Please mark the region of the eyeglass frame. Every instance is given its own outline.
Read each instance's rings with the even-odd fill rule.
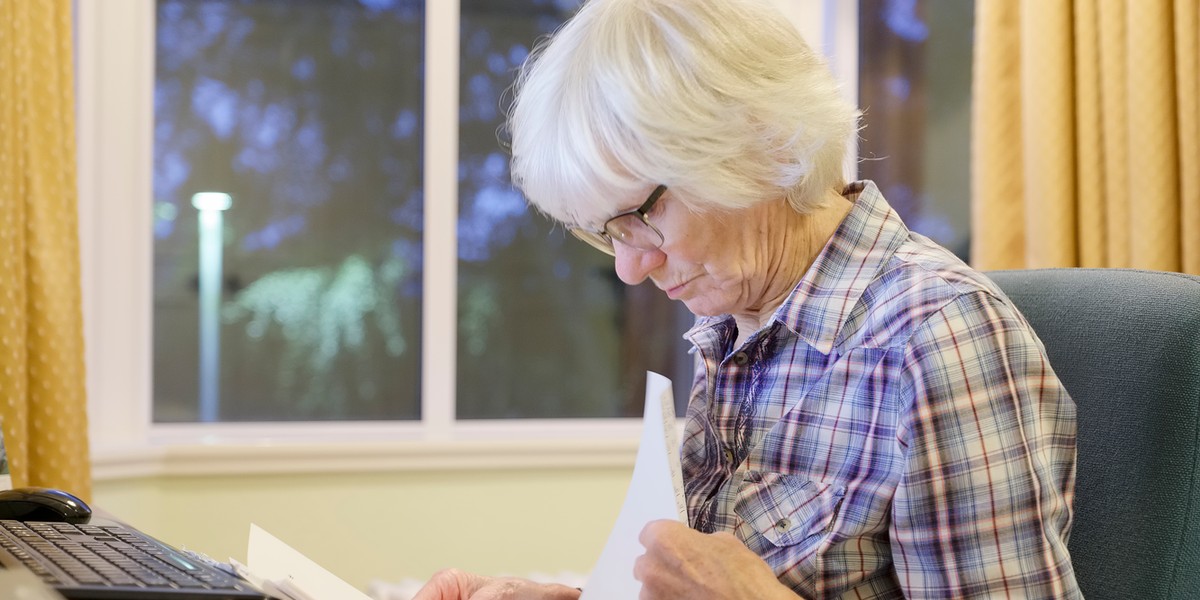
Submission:
[[[616,257],[614,239],[632,248],[646,251],[660,248],[665,241],[665,237],[659,229],[651,223],[648,217],[648,213],[661,198],[668,188],[665,184],[659,184],[649,195],[645,202],[638,208],[618,214],[606,220],[600,231],[574,226],[567,229],[577,238],[587,243],[598,250],[612,257]],[[625,217],[635,216],[657,236],[658,242],[650,247],[640,247],[625,242],[608,232],[609,224]]]

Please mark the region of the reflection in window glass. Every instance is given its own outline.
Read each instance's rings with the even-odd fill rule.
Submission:
[[[673,378],[677,399],[684,400],[690,384],[692,364],[682,334],[693,321],[681,304],[673,303],[650,284],[629,288],[617,280],[611,259],[580,242],[530,209],[509,181],[507,157],[496,141],[515,71],[529,53],[531,43],[555,30],[581,3],[577,0],[465,0],[461,1],[460,79],[460,203],[458,232],[459,272],[457,414],[460,418],[524,418],[641,416],[647,368]]]
[[[155,422],[376,419],[410,419],[419,417],[419,382],[422,213],[422,67],[424,4],[414,0],[158,0],[157,9],[154,164],[154,418]],[[220,225],[203,231],[192,197],[199,192],[223,192],[233,197]],[[221,250],[218,263],[198,250],[206,242]]]
[[[971,67],[974,2],[958,0],[859,0],[859,104],[864,111],[864,128],[859,137],[859,177],[875,180],[886,197],[912,230],[930,237],[966,260],[969,246],[969,164]]]

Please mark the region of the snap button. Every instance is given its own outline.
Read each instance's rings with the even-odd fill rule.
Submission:
[[[733,463],[734,459],[734,454],[731,448],[725,446],[724,450],[725,458],[727,463]]]
[[[737,352],[733,357],[733,362],[739,366],[745,366],[749,361],[749,357],[747,353],[743,352]]]
[[[780,532],[784,532],[791,528],[791,520],[787,518],[782,518],[775,523],[775,529]]]

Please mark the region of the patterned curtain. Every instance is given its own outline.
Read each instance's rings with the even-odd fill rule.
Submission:
[[[972,262],[985,269],[1084,266],[1089,267],[1129,267],[1200,274],[1200,19],[1197,0],[977,0],[972,127]]]
[[[71,0],[0,0],[0,416],[14,486],[58,487],[88,500],[91,486],[84,372],[76,177]]]

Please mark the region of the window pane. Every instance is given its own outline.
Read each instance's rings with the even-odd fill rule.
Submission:
[[[422,215],[422,68],[424,4],[414,0],[158,0],[157,9],[154,194],[155,277],[154,282],[154,418],[155,422],[374,419],[410,419],[419,417],[419,382]],[[193,206],[193,194],[209,191],[228,193],[233,199],[228,211],[203,213]],[[221,252],[201,254],[206,241]]]
[[[460,418],[524,418],[641,416],[646,369],[654,370],[674,379],[677,403],[684,401],[691,379],[691,361],[681,335],[693,321],[681,304],[673,303],[650,284],[629,289],[616,278],[611,259],[580,242],[530,209],[509,181],[507,157],[496,141],[515,71],[528,54],[531,42],[555,30],[579,6],[578,0],[463,0],[461,4],[459,282],[457,413]]]
[[[885,196],[910,227],[944,245],[965,259],[969,249],[970,109],[971,67],[974,2],[958,0],[859,0],[859,105],[863,108],[865,129],[861,132],[859,173],[862,178],[875,180]]]

